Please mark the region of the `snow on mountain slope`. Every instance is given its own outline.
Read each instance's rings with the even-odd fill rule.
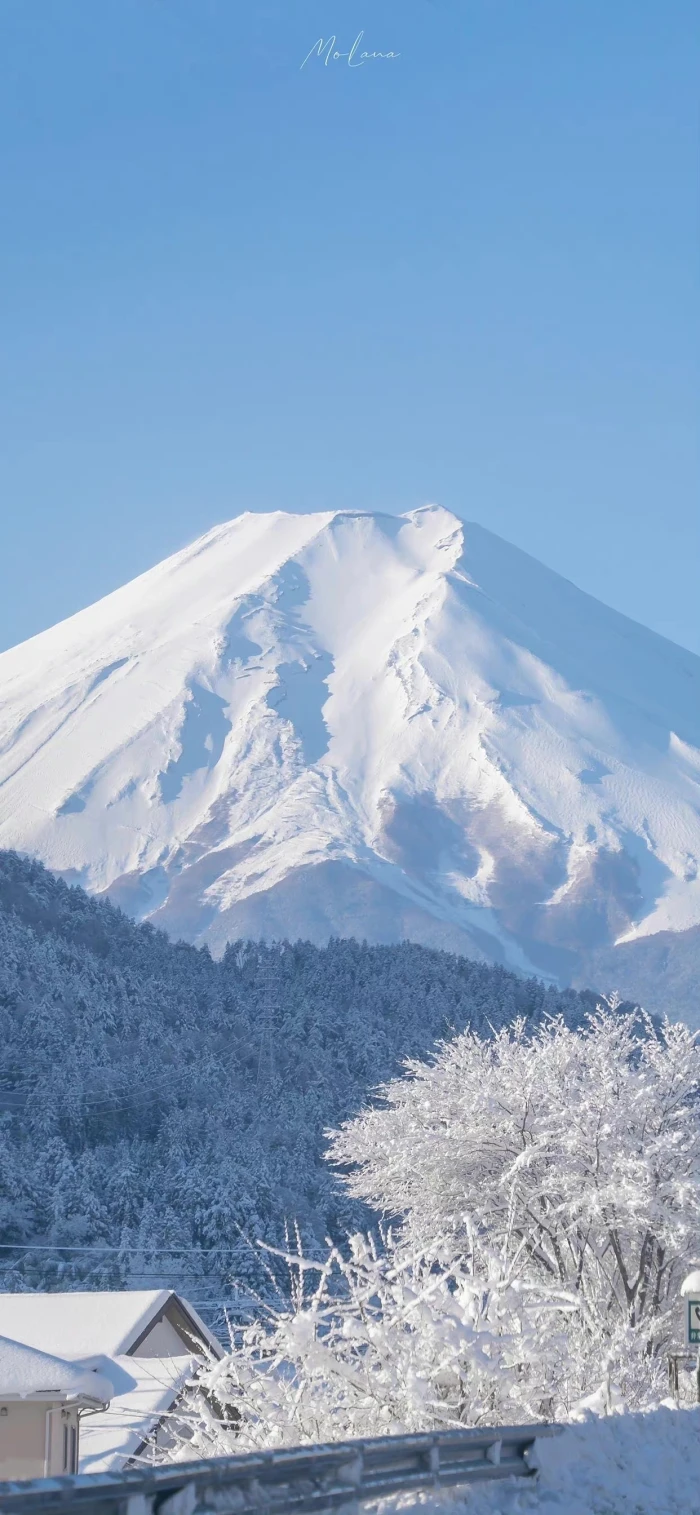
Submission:
[[[178,934],[222,950],[226,940],[243,935],[300,936],[358,935],[381,941],[408,937],[570,979],[590,952],[661,931],[677,932],[700,923],[700,659],[612,611],[487,531],[433,506],[400,517],[344,512],[300,516],[247,513],[220,527],[95,605],[0,657],[0,845],[35,853],[51,868]]]

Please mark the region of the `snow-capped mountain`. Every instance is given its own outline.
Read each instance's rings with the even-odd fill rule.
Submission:
[[[230,938],[354,935],[381,942],[407,937],[570,980],[579,977],[590,954],[660,932],[686,932],[700,923],[700,659],[601,604],[480,526],[467,525],[437,506],[398,516],[346,512],[240,515],[88,609],[0,656],[0,845],[36,854],[54,871],[110,896],[131,913],[219,951]]]

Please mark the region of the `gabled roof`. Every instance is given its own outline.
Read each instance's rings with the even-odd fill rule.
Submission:
[[[0,1336],[0,1400],[31,1399],[87,1403],[92,1405],[107,1406],[113,1394],[112,1384],[102,1375],[77,1363],[67,1361],[12,1339]]]
[[[192,1307],[171,1290],[125,1291],[0,1294],[0,1333],[16,1338],[31,1347],[71,1360],[105,1356],[118,1357],[138,1350],[138,1344],[167,1309],[189,1319],[202,1341],[208,1345],[216,1357],[222,1356],[222,1347]],[[183,1352],[187,1352],[189,1343],[183,1343]]]

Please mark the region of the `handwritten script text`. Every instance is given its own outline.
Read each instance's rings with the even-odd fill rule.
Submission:
[[[323,61],[326,68],[330,61],[345,61],[350,68],[360,68],[370,61],[381,59],[385,60],[396,59],[400,57],[399,52],[389,51],[385,52],[377,51],[359,51],[360,45],[364,36],[364,29],[358,35],[349,51],[344,53],[336,49],[337,36],[333,35],[328,39],[319,38],[307,54],[300,66],[302,70],[313,56]]]

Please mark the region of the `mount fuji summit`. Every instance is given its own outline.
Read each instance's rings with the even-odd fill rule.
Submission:
[[[219,953],[230,939],[354,936],[381,943],[408,938],[558,980],[645,994],[650,1009],[663,1008],[666,982],[698,957],[700,910],[700,659],[596,601],[513,546],[435,506],[399,516],[342,511],[304,515],[243,513],[97,603],[0,656],[0,846],[32,854],[65,879],[108,896],[132,915]]]

